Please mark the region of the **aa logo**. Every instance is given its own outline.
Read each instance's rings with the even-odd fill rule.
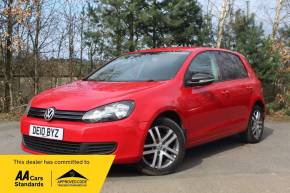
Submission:
[[[44,186],[43,182],[44,178],[42,177],[31,175],[29,171],[22,171],[20,170],[16,176],[14,186],[17,187],[40,187]]]
[[[57,178],[57,182],[58,186],[87,186],[87,181],[88,179],[73,169],[69,171],[61,176],[62,177]]]

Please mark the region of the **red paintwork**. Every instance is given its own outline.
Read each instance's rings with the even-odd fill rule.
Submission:
[[[187,136],[186,143],[187,148],[237,133],[245,130],[252,107],[258,101],[264,102],[260,81],[256,77],[247,60],[240,53],[233,52],[241,58],[249,74],[249,78],[227,81],[213,83],[205,86],[189,87],[184,86],[183,78],[187,68],[192,59],[199,53],[210,50],[220,50],[231,52],[227,50],[210,48],[159,48],[157,49],[142,50],[137,52],[183,51],[190,51],[191,53],[175,77],[171,80],[158,82],[111,82],[77,81],[73,83],[45,91],[36,96],[32,100],[32,107],[47,108],[52,106],[60,110],[71,110],[86,111],[105,104],[122,100],[130,99],[135,101],[135,108],[132,114],[126,119],[114,122],[98,123],[72,122],[56,120],[48,122],[43,119],[33,118],[22,115],[21,122],[21,133],[28,134],[29,125],[32,124],[64,128],[64,140],[78,142],[106,142],[115,141],[118,145],[115,154],[116,156],[115,163],[133,163],[139,161],[142,155],[143,145],[147,131],[155,119],[162,113],[166,111],[175,111],[180,117]],[[24,150],[31,153],[37,153],[30,150],[21,145]],[[225,90],[229,94],[224,94]]]

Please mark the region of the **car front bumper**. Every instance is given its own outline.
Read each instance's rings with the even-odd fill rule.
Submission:
[[[141,158],[143,153],[143,146],[146,134],[149,127],[147,122],[139,122],[135,120],[128,118],[123,120],[111,122],[97,123],[90,123],[71,121],[54,120],[49,122],[44,120],[44,119],[25,116],[21,116],[21,132],[23,136],[29,136],[29,130],[30,124],[43,126],[63,128],[64,130],[63,143],[97,143],[112,143],[116,144],[116,149],[115,147],[113,153],[116,157],[114,163],[134,163],[138,162]],[[37,154],[51,154],[44,151],[39,151],[27,146],[22,141],[22,149],[28,153]],[[43,138],[37,138],[37,140],[41,140]],[[50,141],[45,139],[43,140]]]

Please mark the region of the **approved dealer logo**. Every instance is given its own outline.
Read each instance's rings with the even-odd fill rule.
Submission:
[[[60,186],[87,186],[87,181],[88,179],[73,169],[69,171],[61,176],[62,177],[57,178],[57,185]]]

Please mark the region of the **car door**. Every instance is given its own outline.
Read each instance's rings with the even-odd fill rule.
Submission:
[[[219,78],[220,76],[219,70],[216,62],[215,55],[215,51],[207,51],[199,54],[194,58],[189,66],[185,75],[185,80],[189,76],[195,73],[208,73],[213,75],[215,80],[213,83],[207,85],[190,87],[188,86],[183,88],[182,100],[183,102],[183,107],[186,111],[185,115],[186,119],[185,125],[184,125],[187,129],[188,140],[191,145],[202,143],[218,138],[218,132],[219,128],[223,127],[226,121],[227,117],[227,110],[223,99],[222,88],[220,88]]]
[[[227,114],[227,119],[223,127],[220,128],[218,132],[223,133],[234,133],[241,130],[245,129],[247,123],[248,113],[248,109],[250,102],[251,94],[252,92],[250,80],[243,64],[237,55],[228,52],[220,51],[216,53],[216,60],[220,70],[221,77],[220,88],[222,88],[223,101]]]

